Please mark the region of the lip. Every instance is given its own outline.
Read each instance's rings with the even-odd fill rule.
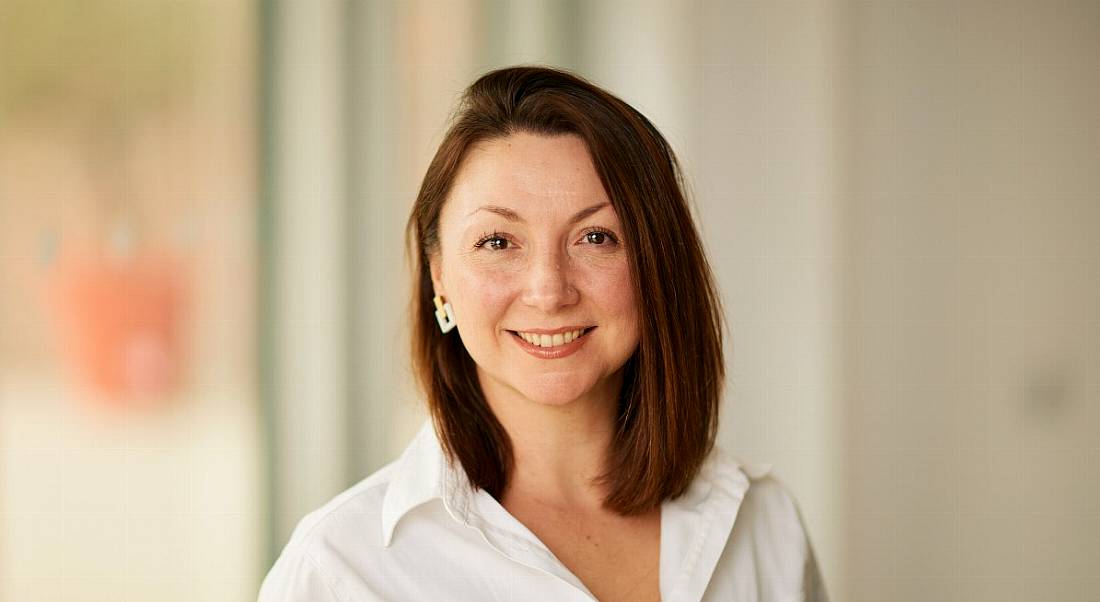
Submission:
[[[550,348],[544,348],[531,344],[521,337],[514,331],[508,331],[513,340],[528,354],[541,359],[556,359],[563,358],[577,352],[587,341],[591,332],[597,327],[589,327],[583,335],[569,343]],[[522,332],[528,332],[542,334],[552,334],[558,332],[565,332],[571,329],[552,331],[541,331],[535,330]],[[576,327],[571,330],[581,329],[584,327]]]

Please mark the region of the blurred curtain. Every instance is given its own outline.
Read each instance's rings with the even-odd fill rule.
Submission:
[[[262,436],[254,377],[255,232],[254,5],[248,1],[82,0],[78,2],[0,1],[0,600],[224,600],[253,598],[263,554]]]

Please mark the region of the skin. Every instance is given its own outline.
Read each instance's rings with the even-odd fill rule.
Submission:
[[[660,512],[641,517],[620,517],[602,508],[606,491],[592,480],[603,471],[611,436],[617,395],[622,383],[621,369],[637,347],[639,316],[622,229],[582,139],[572,135],[547,136],[521,133],[480,143],[468,151],[439,219],[440,248],[430,262],[434,289],[452,305],[459,335],[474,361],[485,398],[511,438],[516,466],[500,503],[528,527],[601,599],[617,599],[638,587],[655,592]],[[584,346],[567,358],[537,359],[523,350],[511,332],[566,326],[594,326]],[[512,220],[485,206],[496,206],[514,214]],[[633,591],[634,600],[647,597]],[[589,209],[580,221],[574,217]]]

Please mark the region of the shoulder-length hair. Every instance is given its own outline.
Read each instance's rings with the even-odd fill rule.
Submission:
[[[407,225],[406,240],[415,269],[411,309],[413,366],[447,459],[458,461],[473,485],[500,499],[514,466],[510,438],[484,399],[473,361],[458,336],[442,334],[436,323],[429,259],[439,251],[438,219],[465,154],[476,143],[521,132],[552,136],[572,133],[585,141],[603,185],[622,225],[640,317],[638,347],[623,367],[623,383],[618,401],[617,422],[605,472],[600,478],[609,491],[603,506],[625,516],[645,512],[685,492],[714,444],[724,375],[722,311],[718,293],[685,197],[679,165],[667,142],[646,117],[617,97],[569,72],[543,67],[522,66],[496,70],[483,75],[465,91],[452,122],[426,172]]]

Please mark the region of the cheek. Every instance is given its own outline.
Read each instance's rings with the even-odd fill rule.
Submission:
[[[628,269],[624,269],[615,274],[615,278],[607,288],[607,296],[609,304],[629,315],[633,316],[636,311],[637,306],[631,277]]]
[[[465,269],[452,284],[457,294],[453,295],[455,309],[460,326],[464,323],[482,325],[497,322],[514,294],[514,279],[505,273],[495,270]]]
[[[587,271],[583,277],[583,288],[591,303],[601,308],[605,316],[615,319],[625,335],[630,336],[635,334],[638,317],[638,306],[633,287],[633,281],[628,265],[624,262],[615,266],[603,266],[598,270]]]

